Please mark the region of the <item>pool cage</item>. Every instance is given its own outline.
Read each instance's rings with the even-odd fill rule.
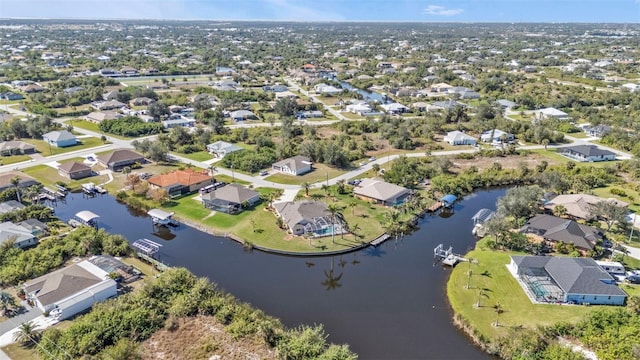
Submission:
[[[564,292],[547,273],[543,268],[526,268],[519,270],[518,274],[520,278],[526,286],[530,296],[539,302],[555,303],[564,301]]]

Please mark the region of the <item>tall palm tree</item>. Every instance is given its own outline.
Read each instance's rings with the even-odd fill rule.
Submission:
[[[352,235],[353,233],[354,239],[354,241],[357,237],[357,233],[360,229],[360,228],[359,224],[355,223],[357,224],[353,224],[350,228]]]
[[[324,273],[326,278],[324,282],[323,280],[322,286],[323,284],[327,290],[334,290],[342,286],[343,285],[339,282],[344,273],[340,273],[338,276],[334,275],[334,259],[332,256],[331,261],[331,265],[329,271],[325,270]]]
[[[310,183],[305,181],[301,185],[302,188],[305,192],[305,196],[309,197],[309,191],[311,187],[311,185]]]
[[[332,227],[332,243],[334,243],[335,229],[336,220],[340,218],[342,218],[342,212],[341,214],[342,209],[341,207],[334,203],[332,203],[328,205],[327,210],[330,214],[331,221]]]
[[[351,207],[352,211],[352,216],[355,216],[355,209],[357,206],[357,202],[355,201],[351,201],[348,206]]]
[[[19,342],[23,344],[27,344],[33,341],[33,344],[37,344],[41,334],[41,330],[37,329],[35,324],[31,321],[23,323],[19,326],[17,331],[14,333],[13,338],[14,341]]]
[[[10,182],[16,189],[16,191],[17,201],[21,203],[21,196],[20,191],[19,184],[21,180],[18,176],[16,176],[12,178]]]

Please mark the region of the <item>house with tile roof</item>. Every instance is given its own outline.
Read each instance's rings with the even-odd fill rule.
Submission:
[[[151,187],[155,189],[162,189],[166,190],[169,196],[178,196],[195,192],[204,187],[213,184],[214,181],[212,176],[205,170],[196,170],[192,168],[188,168],[183,170],[175,170],[168,173],[153,176],[147,180]]]
[[[624,305],[627,294],[617,286],[614,278],[591,258],[554,257],[550,256],[511,256],[511,260],[507,267],[511,273],[518,281],[525,292],[533,302],[544,303],[566,303],[604,305]]]
[[[625,202],[612,198],[604,198],[588,194],[561,194],[544,203],[544,208],[552,212],[556,206],[561,205],[566,209],[566,215],[571,217],[580,219],[591,220],[594,218],[591,213],[591,207],[596,204],[603,201],[607,201],[615,203],[618,206],[626,208],[629,204]]]

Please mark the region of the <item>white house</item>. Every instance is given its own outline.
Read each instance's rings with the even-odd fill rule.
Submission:
[[[612,161],[616,159],[616,154],[610,151],[600,148],[595,145],[578,145],[574,146],[558,148],[557,152],[576,161],[585,162]]]
[[[447,133],[447,134],[444,138],[445,141],[452,145],[476,145],[477,141],[475,138],[462,132],[455,130],[457,131],[452,131]]]
[[[343,92],[343,90],[327,84],[322,83],[314,86],[314,89],[316,93],[318,93],[328,95],[336,95]]]
[[[570,119],[569,115],[567,113],[557,109],[553,108],[549,107],[551,108],[544,108],[536,111],[536,118],[541,119],[549,119],[566,120]]]
[[[302,156],[298,155],[272,164],[272,170],[279,172],[298,176],[306,173],[312,171],[311,166],[312,162],[309,158]]]
[[[37,307],[44,312],[49,312],[60,320],[66,319],[90,308],[95,303],[100,302],[117,295],[117,283],[109,277],[108,273],[90,262],[86,260],[47,274],[27,282],[23,286],[28,298],[34,301]]]
[[[514,134],[508,133],[498,129],[493,130],[489,130],[482,133],[480,137],[481,141],[486,143],[489,142],[497,142],[495,143],[513,141],[515,138]]]
[[[38,243],[38,240],[33,234],[30,230],[20,225],[15,224],[11,222],[4,222],[0,224],[0,244],[2,244],[9,241],[13,241],[13,247],[23,248],[27,247],[32,246]]]
[[[217,141],[206,146],[208,152],[215,155],[217,157],[222,158],[226,155],[230,153],[238,151],[243,150],[243,148],[237,145],[223,141]]]
[[[409,111],[409,108],[399,103],[391,103],[389,104],[380,105],[385,111],[386,112],[390,114],[400,114]]]

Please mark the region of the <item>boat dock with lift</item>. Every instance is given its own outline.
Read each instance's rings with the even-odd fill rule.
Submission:
[[[161,209],[152,209],[146,212],[152,218],[154,225],[172,226],[176,227],[180,224],[173,218],[174,212],[168,212]]]
[[[456,265],[457,263],[462,262],[468,262],[469,260],[462,256],[452,252],[452,246],[445,250],[443,244],[439,244],[434,250],[434,258],[438,261],[442,262],[444,264],[452,267]]]

